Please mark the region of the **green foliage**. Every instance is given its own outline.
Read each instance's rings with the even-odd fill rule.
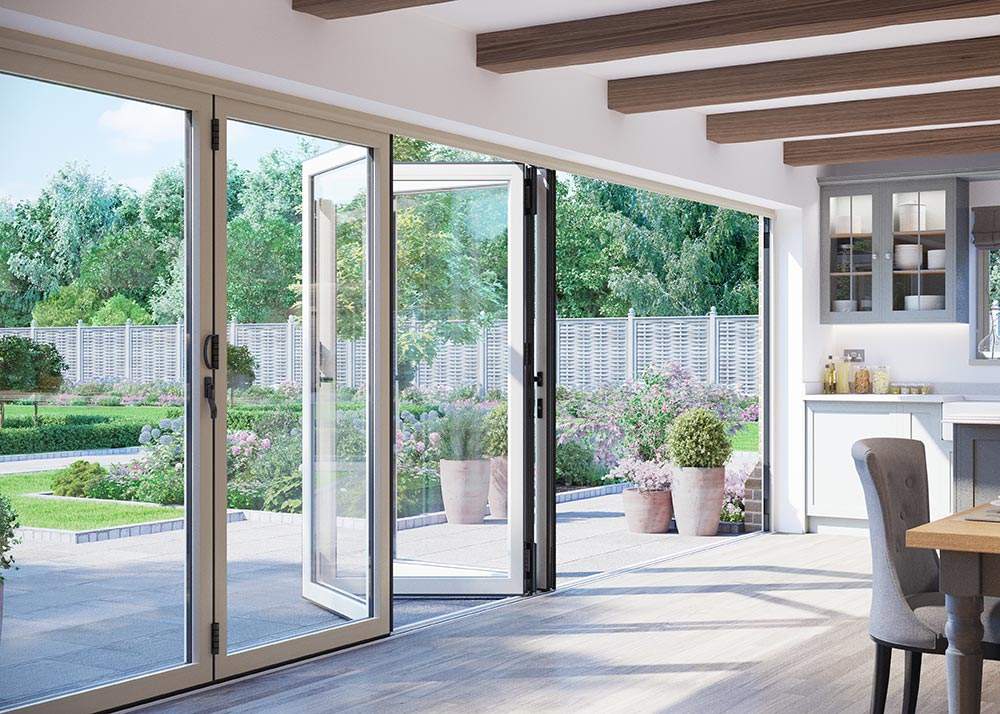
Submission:
[[[110,233],[83,256],[78,283],[83,287],[93,290],[102,301],[117,295],[127,298],[142,306],[148,306],[156,291],[158,280],[167,273],[170,264],[180,245],[181,235],[176,236],[168,243],[163,243],[154,232],[140,224],[126,226]]]
[[[270,218],[265,216],[254,222],[242,216],[229,222],[227,244],[227,305],[230,317],[242,322],[282,322],[287,319],[295,300],[295,294],[290,288],[297,280],[302,268],[300,225],[281,218]]]
[[[249,386],[255,379],[256,362],[248,348],[244,346],[227,344],[227,378],[230,387]]]
[[[676,419],[670,429],[668,440],[668,451],[673,464],[679,467],[714,468],[723,467],[731,454],[732,448],[724,423],[715,413],[703,408],[695,408],[685,412]]]
[[[78,283],[71,283],[55,290],[44,300],[36,304],[32,312],[32,317],[38,326],[69,326],[76,325],[79,320],[88,323],[100,303],[99,297],[93,289],[83,286]]]
[[[596,464],[594,450],[582,441],[574,440],[556,444],[556,484],[567,487],[582,487],[600,485],[603,474]]]
[[[0,338],[0,392],[7,391],[33,392],[40,391],[55,391],[62,383],[62,372],[67,366],[54,346],[48,343],[38,342],[25,337],[9,335]]]
[[[88,495],[95,482],[100,480],[106,476],[107,472],[100,464],[89,462],[85,460],[77,460],[67,467],[58,471],[53,478],[52,490],[55,495],[61,496],[84,497]]]
[[[447,406],[441,424],[441,458],[449,460],[476,460],[484,457],[484,424],[485,410],[481,405],[469,402],[459,403]]]
[[[124,325],[128,320],[137,325],[147,325],[152,323],[152,318],[143,307],[130,298],[117,294],[108,299],[94,314],[89,322],[93,325]]]
[[[27,426],[22,428],[6,427],[0,430],[0,455],[25,454],[96,449],[133,447],[138,445],[138,436],[145,420],[129,419],[122,419],[85,424],[80,423],[52,424],[43,423],[38,426]]]
[[[15,566],[11,551],[20,541],[15,535],[15,529],[19,527],[18,516],[9,497],[0,493],[0,583],[4,581],[3,572]]]
[[[504,399],[486,415],[485,419],[483,443],[485,455],[493,457],[507,455],[508,449],[508,401]]]

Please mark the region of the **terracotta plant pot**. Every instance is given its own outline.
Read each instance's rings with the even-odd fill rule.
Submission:
[[[441,459],[439,468],[442,494],[447,519],[449,523],[468,524],[481,523],[486,514],[490,481],[490,461],[485,459],[459,461]]]
[[[488,498],[490,515],[499,518],[506,518],[508,510],[508,456],[491,457],[490,464],[490,473],[489,494]]]
[[[625,519],[629,531],[637,533],[664,533],[668,532],[673,510],[671,491],[640,491],[636,489],[627,489],[622,492]]]
[[[717,534],[719,526],[719,519],[724,499],[725,468],[700,468],[688,467],[676,469],[671,482],[675,515],[678,533],[684,535],[712,536]]]

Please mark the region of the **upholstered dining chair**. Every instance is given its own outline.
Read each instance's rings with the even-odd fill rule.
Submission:
[[[906,548],[905,531],[929,521],[928,483],[924,445],[921,441],[893,438],[874,438],[857,441],[852,452],[864,491],[871,545],[873,576],[869,632],[875,643],[874,677],[871,710],[873,714],[885,711],[892,650],[897,649],[905,651],[903,712],[916,712],[922,654],[944,654],[947,647],[945,632],[946,615],[944,595],[939,590],[939,566],[937,553],[933,550]],[[984,598],[983,633],[984,658],[1000,660],[1000,598]]]

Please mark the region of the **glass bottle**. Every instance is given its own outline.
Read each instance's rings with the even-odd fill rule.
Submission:
[[[837,394],[849,394],[851,391],[851,363],[842,359],[836,362],[835,370],[836,378],[836,388],[835,390]]]
[[[824,367],[823,376],[823,394],[832,394],[836,393],[836,370],[834,361],[832,355],[828,355],[828,360]]]
[[[882,395],[889,394],[890,388],[890,376],[888,368],[884,364],[873,369],[872,378],[872,393]]]
[[[870,394],[872,390],[872,383],[870,370],[863,364],[859,364],[854,375],[854,393],[859,394]]]

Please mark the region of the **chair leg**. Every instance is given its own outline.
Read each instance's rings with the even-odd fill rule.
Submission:
[[[920,681],[922,653],[918,652],[906,651],[905,658],[904,693],[902,710],[903,714],[915,714]]]
[[[884,714],[886,703],[890,671],[892,649],[887,645],[876,643],[872,697],[870,714]]]

